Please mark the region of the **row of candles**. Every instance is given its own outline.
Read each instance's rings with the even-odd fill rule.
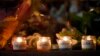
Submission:
[[[51,49],[52,47],[51,41],[50,37],[39,37],[37,41],[36,40],[36,44],[37,50],[46,51]],[[94,36],[89,36],[91,35],[87,36],[82,36],[81,45],[82,49],[89,49],[96,48],[96,38],[95,40]],[[27,49],[27,42],[26,38],[22,37],[16,37],[12,39],[13,50],[20,50]],[[59,49],[71,49],[72,47],[73,41],[72,43],[72,38],[69,36],[64,36],[58,39],[57,40],[58,45]]]

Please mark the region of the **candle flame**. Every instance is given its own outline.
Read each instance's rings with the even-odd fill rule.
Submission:
[[[64,41],[68,41],[69,39],[69,37],[65,36],[63,38]]]
[[[21,37],[19,37],[15,40],[18,42],[22,42],[23,41]]]
[[[87,36],[87,40],[91,40],[91,36]]]
[[[41,42],[47,42],[47,38],[43,37],[42,36]]]

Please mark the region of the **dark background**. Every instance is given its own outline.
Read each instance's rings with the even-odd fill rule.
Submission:
[[[17,7],[15,7],[19,4],[17,3],[20,3],[21,0],[0,0],[0,9],[4,9],[7,13],[8,12],[12,10],[16,10]],[[100,13],[96,15],[93,19],[91,25],[92,23],[92,25],[91,29],[92,27],[92,32],[89,28],[88,30],[88,34],[96,35],[99,36],[100,34]],[[100,7],[100,0],[81,0],[82,4],[82,9],[84,10],[88,10],[88,7]],[[55,7],[59,6],[62,2],[63,1],[65,0],[42,0],[42,2],[48,4],[49,9],[51,4],[55,6]],[[94,20],[97,19],[97,21]]]

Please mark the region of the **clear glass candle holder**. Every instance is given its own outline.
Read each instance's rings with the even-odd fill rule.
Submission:
[[[51,49],[51,41],[50,37],[40,37],[37,42],[37,50],[43,51],[47,51]]]
[[[96,49],[96,37],[94,36],[88,35],[86,36],[82,36],[81,44],[81,48],[84,50],[89,49]]]
[[[25,37],[14,37],[12,40],[13,51],[14,50],[25,50],[27,48],[27,44],[26,39]]]
[[[72,45],[71,38],[72,37],[66,36],[62,37],[61,39],[57,39],[57,44],[58,42],[59,49],[72,49]]]

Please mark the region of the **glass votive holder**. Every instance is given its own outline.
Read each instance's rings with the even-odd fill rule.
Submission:
[[[40,37],[37,42],[37,50],[42,51],[49,51],[51,48],[51,41],[50,37]]]
[[[94,49],[95,51],[96,47],[96,37],[94,36],[89,35],[85,36],[82,36],[81,45],[82,50],[91,50],[92,49],[93,50]]]
[[[71,37],[69,36],[66,36],[62,37],[62,39],[57,39],[57,44],[58,42],[59,49],[72,49],[72,43],[71,45],[72,41],[71,43]]]
[[[14,37],[12,40],[13,51],[14,50],[25,50],[27,48],[27,44],[26,39],[25,37]]]

